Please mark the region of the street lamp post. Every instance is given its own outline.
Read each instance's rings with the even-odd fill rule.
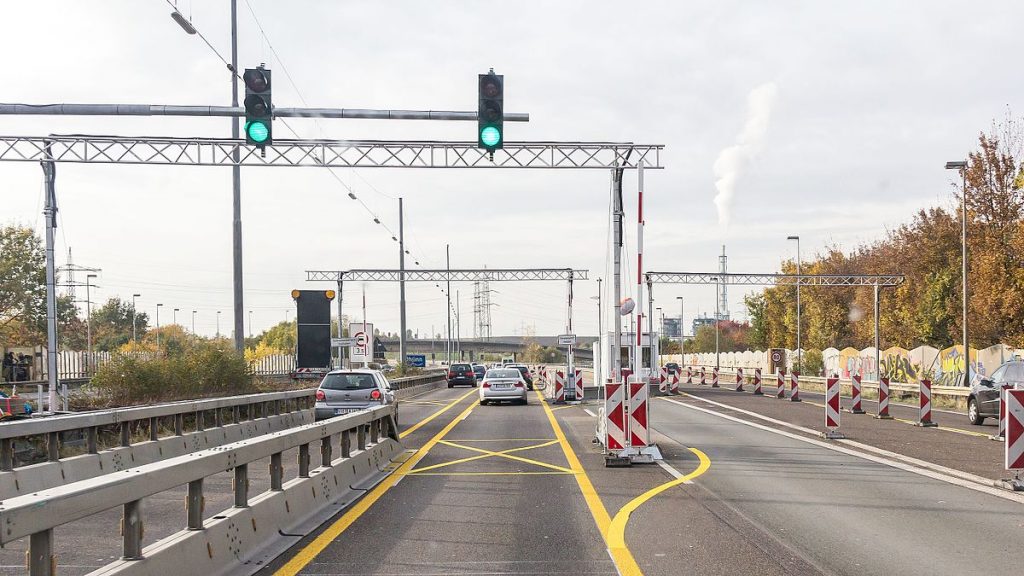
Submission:
[[[597,386],[602,386],[604,381],[603,378],[603,352],[605,348],[603,344],[604,340],[604,333],[603,329],[601,285],[603,279],[599,278],[597,280],[598,286],[597,295],[590,298],[597,301],[598,317],[598,339],[597,354],[594,360],[595,378]]]
[[[719,342],[720,340],[719,336],[720,328],[720,288],[721,284],[720,279],[716,277],[714,279],[716,283],[716,301],[715,324],[715,343],[716,365],[716,369],[720,369],[720,346]]]
[[[157,353],[159,353],[160,345],[160,333],[159,314],[160,308],[164,305],[161,303],[156,303],[156,343]]]
[[[802,369],[801,318],[801,293],[800,286],[801,282],[798,277],[796,291],[796,320],[797,338],[796,342],[797,354],[797,371]],[[797,276],[801,275],[800,236],[788,236],[786,240],[795,240],[797,248]]]
[[[220,337],[220,328],[219,330],[220,324],[220,317],[221,311],[219,310],[217,311],[216,312],[216,338],[219,339]]]
[[[192,309],[191,313],[191,317],[192,333],[194,337],[195,335],[195,320],[197,311]]]
[[[176,313],[181,309],[175,307],[172,311],[172,323],[173,325],[177,325],[176,317]]]
[[[684,305],[684,300],[682,296],[679,296],[675,298],[680,301],[680,306],[679,326],[680,336],[680,353],[681,359],[680,363],[685,365],[684,350],[684,313],[683,309]]]
[[[962,213],[961,217],[962,269],[962,343],[964,351],[964,358],[965,364],[963,386],[970,386],[970,358],[968,320],[968,300],[969,296],[968,283],[967,219],[966,176],[966,170],[968,165],[967,161],[947,161],[944,168],[959,170],[962,178]]]
[[[249,337],[250,339],[253,337],[252,316],[253,312],[251,309],[248,314],[249,326]]]
[[[87,371],[93,363],[92,350],[91,323],[91,312],[90,279],[97,278],[97,274],[88,274],[86,280],[86,296],[87,316],[86,320],[87,330]]]
[[[132,338],[133,344],[137,343],[136,320],[136,298],[141,297],[141,294],[132,294]]]

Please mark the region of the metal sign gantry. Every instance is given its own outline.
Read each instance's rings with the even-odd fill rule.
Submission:
[[[566,281],[568,286],[567,305],[567,331],[572,334],[573,304],[573,280],[587,280],[589,271],[584,269],[561,268],[485,269],[428,269],[422,270],[368,269],[326,271],[307,271],[307,281],[337,281],[339,337],[342,324],[343,298],[342,288],[345,281],[368,282],[437,282],[518,281]],[[567,355],[567,374],[575,379],[573,348],[570,344]],[[575,397],[575,385],[566,385],[567,396]],[[451,362],[449,345],[449,364]],[[404,309],[404,301],[400,304]]]
[[[645,276],[650,302],[654,283],[671,284],[710,284],[782,286],[859,287],[868,286],[873,287],[874,303],[874,334],[876,369],[880,366],[880,338],[879,327],[880,305],[880,288],[885,287],[896,287],[904,281],[905,277],[901,274],[760,274],[704,272],[646,272]]]
[[[216,138],[104,136],[90,135],[0,136],[0,161],[139,164],[152,165],[318,167],[357,168],[448,168],[631,169],[643,162],[647,169],[660,169],[662,145],[646,145],[627,142],[507,142],[493,155],[469,141],[307,140],[277,139],[262,152],[256,147],[246,145],[244,139]]]

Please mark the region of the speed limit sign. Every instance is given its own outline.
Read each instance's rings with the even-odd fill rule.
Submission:
[[[777,364],[782,362],[782,352],[776,349],[771,352],[771,358],[772,362]]]

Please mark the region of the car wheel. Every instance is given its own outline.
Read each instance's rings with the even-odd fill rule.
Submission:
[[[455,385],[451,383],[447,383],[449,384],[447,385],[449,389],[453,388],[454,386]]]
[[[478,386],[478,384],[477,383],[473,383],[472,386],[473,388],[477,388]]]
[[[483,399],[482,398],[479,402],[480,406],[487,405],[488,401]]]
[[[529,402],[527,398],[523,398],[521,401],[521,404],[524,405],[524,406],[529,404]]]
[[[980,425],[984,422],[985,418],[981,416],[978,407],[977,402],[975,398],[970,398],[968,402],[968,417],[971,424],[976,425]]]

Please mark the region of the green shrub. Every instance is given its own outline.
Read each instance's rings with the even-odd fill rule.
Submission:
[[[118,406],[247,393],[253,392],[257,389],[244,358],[232,349],[223,347],[214,342],[199,342],[176,354],[150,358],[127,355],[118,355],[99,369],[91,382],[92,389],[108,403]]]
[[[806,375],[811,376],[821,376],[824,369],[823,353],[820,350],[812,349],[802,353],[802,360],[803,366],[801,372]]]

